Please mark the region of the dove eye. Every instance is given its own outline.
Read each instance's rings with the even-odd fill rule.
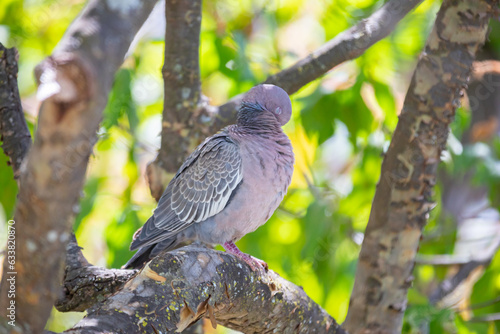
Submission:
[[[275,111],[276,114],[279,115],[283,112],[282,111],[280,107],[277,107]]]

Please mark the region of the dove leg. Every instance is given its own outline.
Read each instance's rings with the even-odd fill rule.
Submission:
[[[261,260],[244,253],[231,241],[227,242],[222,245],[226,251],[227,252],[234,255],[238,257],[244,261],[250,266],[253,271],[260,270],[264,269],[263,270],[267,271],[268,267],[267,263]]]

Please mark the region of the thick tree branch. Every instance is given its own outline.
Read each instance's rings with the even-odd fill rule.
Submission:
[[[63,296],[55,302],[55,306],[60,312],[78,311],[82,312],[99,302],[101,302],[110,295],[119,290],[138,270],[127,270],[107,269],[91,265],[84,257],[79,246],[77,245],[76,238],[72,234],[72,240],[68,243],[66,253],[66,266],[63,286],[64,286]]]
[[[419,264],[438,265],[447,266],[468,264],[466,263],[475,262],[481,264],[488,264],[500,248],[500,231],[498,231],[496,235],[493,235],[490,245],[487,247],[482,249],[478,249],[474,253],[471,249],[471,253],[467,254],[456,254],[434,255],[425,255],[421,254],[416,257],[416,262]]]
[[[417,264],[439,266],[446,266],[463,265],[471,262],[475,262],[484,264],[490,262],[491,258],[482,254],[472,255],[460,254],[456,255],[454,254],[434,255],[423,255],[421,254],[416,257],[415,261]]]
[[[351,334],[362,333],[368,330],[372,333],[393,333],[400,332],[407,300],[406,295],[412,281],[412,272],[420,238],[429,211],[432,206],[432,190],[436,180],[436,172],[442,150],[446,144],[449,124],[452,120],[461,94],[468,81],[476,52],[486,39],[489,19],[498,2],[470,0],[461,1],[445,0],[437,16],[436,22],[416,69],[390,146],[382,164],[381,179],[377,187],[360,255],[350,306],[345,325]]]
[[[395,28],[397,24],[402,19],[423,0],[391,0],[366,19],[362,20],[356,25],[341,33],[312,53],[292,66],[266,79],[265,83],[273,84],[279,86],[291,95],[310,82],[322,76],[334,67],[346,61],[354,59],[360,56],[370,47],[390,34]],[[240,103],[243,95],[239,95],[217,108],[210,109],[200,119],[200,123],[207,123],[207,116],[211,118],[210,132],[214,133],[221,128],[234,122],[236,118],[236,108]]]
[[[93,333],[109,331],[127,333],[151,333],[155,330],[164,333],[171,333],[182,330],[200,318],[207,317],[214,326],[218,324],[247,333],[345,333],[331,317],[308,297],[302,289],[283,279],[273,272],[263,273],[252,272],[246,263],[229,254],[191,245],[155,258],[136,276],[125,285],[123,289],[89,312],[87,316],[67,333]]]
[[[460,310],[463,318],[467,319],[471,316],[467,307],[474,285],[481,277],[500,247],[500,213],[490,201],[488,187],[484,185],[480,186],[474,184],[473,179],[475,172],[473,168],[465,176],[441,170],[439,176],[442,187],[442,197],[443,209],[454,217],[457,225],[457,237],[455,241],[453,254],[439,255],[417,255],[417,263],[454,266],[449,272],[454,273],[442,282],[438,286],[430,295],[430,302],[441,307],[446,307]],[[473,71],[467,92],[472,118],[468,129],[461,138],[463,146],[467,146],[478,141],[489,141],[497,135],[500,122],[499,74],[500,62],[492,60],[474,62]],[[484,57],[484,51],[477,56]],[[488,46],[483,50],[487,52]],[[470,233],[473,228],[474,234]]]
[[[55,303],[55,307],[62,312],[78,311],[82,312],[99,302],[101,302],[109,296],[119,290],[136,272],[135,270],[108,269],[90,265],[68,271],[65,278],[64,285],[64,296]]]
[[[7,49],[0,43],[0,139],[2,142],[2,148],[7,156],[10,158],[10,163],[13,169],[15,179],[19,178],[21,164],[27,153],[31,145],[31,136],[25,120],[21,104],[17,83],[18,63],[18,58],[17,49]]]
[[[102,302],[107,298],[122,288],[138,271],[136,270],[130,270],[108,269],[91,265],[84,257],[74,235],[72,235],[72,240],[68,243],[66,254],[67,254],[64,285],[62,297],[56,301],[55,306],[59,311],[64,312],[77,311],[82,312]],[[186,334],[198,334],[203,333],[201,321],[182,332]]]
[[[161,146],[157,160],[148,166],[147,174],[152,195],[158,200],[163,191],[162,169],[172,173],[176,172],[188,154],[208,133],[202,133],[202,127],[197,122],[197,117],[200,112],[201,90],[199,62],[199,45],[201,21],[201,0],[187,1],[166,0],[165,9],[167,23],[165,37],[165,53],[163,70],[164,86],[164,103],[162,129]]]
[[[136,270],[130,270],[108,269],[91,265],[84,257],[74,235],[72,235],[72,240],[68,243],[66,253],[67,257],[66,262],[65,277],[63,285],[63,296],[55,302],[55,307],[62,312],[69,312],[73,311],[82,312],[102,302],[111,295],[120,290],[138,271]],[[184,331],[185,334],[197,334],[202,333],[197,326],[191,326],[188,330]],[[43,333],[54,333],[46,331]]]
[[[21,188],[15,214],[16,262],[13,268],[4,260],[0,299],[0,308],[5,310],[14,298],[9,298],[7,292],[11,285],[7,283],[7,279],[15,280],[16,294],[16,313],[15,323],[20,331],[26,333],[42,331],[54,303],[60,294],[65,257],[65,249],[69,239],[72,222],[84,180],[87,163],[96,137],[96,133],[116,71],[121,64],[132,39],[153,8],[155,1],[151,0],[124,4],[110,1],[91,1],[78,19],[74,21],[52,55],[38,67],[37,74],[40,84],[37,96],[43,101],[39,114],[38,129],[33,146],[27,157],[26,166],[20,177]],[[9,329],[15,329],[9,325],[4,325]],[[0,319],[4,322],[5,312]]]
[[[416,258],[416,263],[421,264],[444,266],[463,265],[471,263],[475,263],[483,265],[488,265],[500,248],[500,230],[488,237],[483,247],[477,249],[478,243],[472,244],[477,248],[471,249],[466,254],[465,252],[458,254],[430,255],[419,254]],[[478,217],[472,217],[469,221],[461,222],[462,224],[466,223],[471,224],[477,224],[481,221]],[[474,240],[463,240],[464,243],[468,241],[470,243]],[[471,182],[471,181],[468,177],[466,181]],[[487,196],[487,192],[486,189],[484,195]],[[498,224],[498,221],[494,222]]]

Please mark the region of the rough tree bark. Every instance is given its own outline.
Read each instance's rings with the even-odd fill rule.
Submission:
[[[62,280],[66,245],[69,240],[72,222],[82,187],[89,155],[96,139],[96,133],[116,71],[121,64],[132,39],[153,8],[155,1],[136,2],[134,6],[122,6],[119,2],[91,1],[82,14],[71,26],[51,56],[38,67],[37,76],[40,83],[38,97],[43,101],[40,111],[35,141],[26,159],[26,168],[21,171],[20,180],[21,186],[15,213],[16,263],[12,266],[4,260],[2,282],[0,288],[0,308],[4,310],[14,301],[16,306],[16,329],[6,324],[3,311],[0,320],[3,329],[28,333],[38,333],[43,330],[54,302],[61,293],[60,285]],[[9,298],[7,292],[10,286],[6,279],[15,280],[16,298]]]
[[[194,114],[198,109],[201,98],[201,88],[199,64],[199,45],[201,21],[201,0],[191,1],[166,1],[166,15],[167,25],[165,37],[165,53],[163,70],[164,84],[164,102],[161,146],[159,159],[164,168],[170,172],[175,172],[183,162],[186,155],[194,148],[189,145],[192,140],[201,140],[199,134],[193,133],[192,129],[196,129]]]
[[[66,114],[81,120],[81,116],[77,112],[86,108],[95,113],[104,108],[97,102],[103,102],[109,88],[114,71],[101,72],[102,68],[94,68],[96,60],[99,56],[103,58],[112,50],[109,41],[91,40],[81,37],[89,26],[98,23],[95,31],[99,32],[101,36],[120,35],[112,29],[114,25],[105,25],[102,21],[105,16],[107,8],[93,1],[73,25],[55,53],[39,68],[38,75],[40,81],[39,98],[46,100],[40,114],[40,129],[38,134],[34,152],[37,153],[40,132],[51,125],[64,121],[68,122],[74,126],[77,121],[70,122]],[[118,289],[133,273],[129,271],[113,270],[108,270],[91,266],[80,256],[75,254],[76,244],[69,246],[67,272],[65,286],[65,297],[57,300],[57,305],[60,310],[81,310],[91,306],[107,297]],[[36,332],[44,324],[53,300],[58,294],[55,288],[59,283],[57,275],[53,275],[51,279],[43,280],[52,284],[49,289],[41,292],[51,294],[41,303],[40,299],[30,301],[45,309],[44,313],[33,307],[30,309],[23,305],[18,305],[17,313],[36,315],[28,320],[17,318],[17,324],[25,327],[18,330],[29,332]],[[76,143],[76,154],[87,153],[70,161],[71,165],[67,166],[55,161],[56,174],[54,178],[62,183],[70,179],[65,173],[71,173],[72,179],[82,177],[92,145],[93,138],[77,138],[81,141]],[[53,225],[47,236],[56,245],[62,246],[69,237],[69,233],[65,232],[61,233],[62,238],[57,235],[56,230]],[[297,287],[290,285],[306,303],[309,308],[321,309],[313,302]],[[62,205],[72,208],[67,202],[59,201],[61,197],[56,198],[45,198],[55,209]],[[51,131],[58,132],[68,131],[58,144],[63,145],[67,139],[71,142],[68,132],[72,129],[62,129],[57,127]],[[103,50],[102,54],[93,58],[94,54],[89,50],[92,43],[101,46],[92,50]],[[92,90],[86,85],[91,85],[95,79],[105,79],[96,84],[102,84]],[[311,317],[304,320],[308,322],[316,316],[326,313],[322,312],[310,312]],[[48,254],[42,248],[33,258],[40,258]],[[74,182],[65,188],[62,193],[67,194],[69,190],[76,189]],[[88,121],[97,126],[98,122],[95,117],[91,117]],[[56,107],[59,107],[57,115],[51,115]],[[108,64],[117,65],[113,61],[107,58]],[[96,35],[90,34],[88,39],[96,39]],[[45,195],[54,190],[47,187]],[[324,326],[324,323],[315,323],[314,326]],[[105,48],[102,44],[107,42],[110,48]],[[334,320],[329,318],[328,323],[335,324]],[[60,218],[52,212],[50,217]],[[51,255],[55,253],[54,249],[50,249]],[[25,291],[18,293],[24,297]],[[272,326],[282,326],[278,322]],[[41,226],[37,233],[44,230]],[[48,120],[46,114],[53,117]],[[20,263],[29,263],[24,259]],[[32,327],[26,328],[26,322]],[[96,92],[104,94],[95,96]],[[68,151],[69,156],[75,152]],[[57,254],[65,254],[59,250]],[[79,131],[83,131],[89,126],[85,127]],[[94,137],[91,132],[88,137]],[[73,106],[78,110],[72,111]],[[69,46],[76,47],[72,50]],[[41,243],[46,242],[42,238]],[[265,298],[264,303],[269,302]],[[54,257],[55,262],[59,259]],[[339,327],[335,325],[332,329]],[[46,148],[46,152],[51,149]],[[39,259],[39,263],[44,263]],[[284,285],[288,284],[285,280]]]
[[[107,41],[80,39],[83,30],[96,22],[101,25],[107,9],[94,2],[71,27],[65,39],[60,43],[59,50],[40,67],[38,74],[41,84],[39,91],[39,97],[46,100],[40,114],[40,128],[34,150],[36,154],[38,149],[40,132],[42,133],[55,123],[57,129],[51,129],[54,133],[67,131],[62,139],[58,144],[63,145],[65,140],[70,139],[69,135],[70,129],[57,128],[58,123],[66,121],[65,126],[69,124],[75,126],[76,121],[67,120],[70,116],[80,120],[82,116],[77,113],[87,108],[95,114],[105,106],[98,104],[104,101],[111,83],[110,77],[114,74],[113,70],[103,73],[93,67],[98,57],[88,50],[93,43],[100,45],[103,52],[100,57],[111,51],[101,45]],[[119,289],[122,284],[135,272],[123,270],[109,270],[89,265],[77,249],[77,244],[69,244],[65,289],[65,297],[57,300],[56,306],[61,310],[83,310],[100,301]],[[35,316],[28,319],[17,319],[18,329],[25,332],[38,332],[44,324],[52,303],[51,299],[59,295],[54,287],[59,285],[58,275],[52,275],[51,279],[43,280],[52,284],[49,288],[39,293],[46,297],[49,293],[49,298],[42,300],[34,296],[36,300],[30,301],[46,308],[44,313],[32,306],[17,305],[17,312]],[[67,173],[71,173],[75,169],[71,176],[75,178],[82,176],[92,146],[93,138],[86,138],[86,134],[75,144],[77,153],[84,155],[69,161],[71,165],[65,165],[55,161],[56,175],[51,178],[61,182],[68,182]],[[55,244],[60,246],[69,237],[69,233],[63,231],[58,239],[56,228],[52,227],[47,236]],[[310,308],[321,309],[313,302],[299,289],[291,285],[298,295],[302,297]],[[58,198],[44,199],[55,208],[63,205],[72,208],[67,202],[62,201]],[[100,32],[100,36],[118,34],[105,25]],[[43,248],[34,258],[40,258],[48,255]],[[63,189],[65,193],[69,190],[78,188],[74,183]],[[100,83],[104,85],[92,89],[88,85]],[[89,121],[97,126],[98,120],[92,116]],[[17,269],[20,263],[28,263],[27,259],[18,259]],[[311,312],[311,317],[327,313],[322,312]],[[55,106],[59,107],[57,115],[53,115]],[[111,65],[120,64],[112,62],[121,58],[111,59]],[[18,294],[24,297],[26,292],[21,290]],[[104,79],[98,83],[92,83],[96,79]],[[46,188],[45,195],[49,192],[55,190]],[[334,320],[329,318],[328,323],[335,324]],[[103,96],[93,96],[99,91]],[[73,152],[69,148],[67,152],[70,156]],[[54,255],[54,249],[50,249],[50,255]],[[91,39],[95,39],[96,35],[90,34]],[[53,117],[47,120],[46,113]],[[57,254],[61,255],[65,253],[58,250]],[[43,227],[39,227],[38,232],[43,231]],[[53,256],[53,260],[58,261],[57,256]],[[52,217],[60,218],[51,212]],[[76,130],[85,131],[85,127]],[[48,264],[39,259],[39,263]],[[87,137],[94,137],[91,132]],[[326,325],[316,323],[315,326]],[[68,44],[76,48],[71,49]],[[77,108],[76,112],[70,108]],[[267,299],[262,301],[267,304]],[[144,14],[148,14],[146,8]],[[275,326],[281,326],[278,322]],[[35,243],[34,247],[40,246]],[[31,279],[35,277],[26,276]],[[252,313],[247,316],[252,317]],[[285,280],[284,285],[288,284]],[[47,148],[45,152],[51,149]]]
[[[202,101],[199,62],[199,44],[201,21],[201,0],[193,1],[165,1],[165,13],[167,24],[165,34],[165,48],[164,65],[162,70],[164,81],[164,102],[161,141],[161,146],[158,156],[155,161],[148,165],[147,172],[148,181],[152,196],[158,201],[163,191],[166,181],[163,175],[165,170],[169,173],[175,173],[187,156],[202,139],[208,135],[197,123],[198,119],[197,115],[202,111],[201,106]]]
[[[499,1],[455,0],[444,0],[436,21],[414,73],[396,129],[382,165],[381,178],[377,187],[361,251],[350,305],[345,325],[351,334],[362,333],[397,333],[401,331],[402,321],[407,302],[406,295],[412,281],[412,272],[422,230],[425,224],[429,210],[433,206],[432,193],[441,152],[445,146],[451,121],[469,77],[476,52],[486,39],[489,19],[493,14]]]
[[[102,333],[111,331],[115,333],[149,333],[156,332],[169,333],[180,332],[203,316],[209,318],[215,328],[218,324],[247,333],[345,333],[331,316],[310,299],[301,288],[283,279],[273,272],[252,272],[246,263],[229,254],[202,247],[191,245],[156,257],[118,292],[110,297],[103,303],[88,310],[88,315],[67,333]]]
[[[21,104],[17,83],[18,64],[17,63],[18,55],[16,49],[7,49],[0,43],[0,141],[3,141],[2,148],[9,159],[14,173],[14,178],[19,179],[21,164],[31,145],[31,136],[25,120]]]
[[[68,243],[66,251],[66,264],[63,288],[64,295],[56,301],[54,306],[61,312],[77,311],[83,312],[97,303],[101,302],[106,298],[120,289],[133,275],[137,273],[137,270],[129,270],[107,269],[91,265],[84,257],[74,235],[72,235],[72,240]]]
[[[464,174],[450,172],[446,169],[441,169],[438,177],[442,186],[442,195],[443,211],[452,216],[457,226],[456,238],[452,255],[418,255],[416,264],[427,264],[452,267],[447,270],[451,275],[441,282],[438,286],[429,296],[429,302],[441,308],[451,308],[459,311],[463,319],[469,321],[473,320],[471,308],[469,304],[474,285],[482,276],[500,247],[500,213],[490,200],[488,185],[476,185],[473,179],[477,172],[475,168]],[[493,139],[498,137],[500,121],[500,62],[492,60],[475,61],[467,93],[467,98],[471,114],[470,125],[461,138],[465,153],[471,146],[480,141],[487,143],[491,148]],[[486,46],[477,57],[486,58],[495,58],[495,54]]]

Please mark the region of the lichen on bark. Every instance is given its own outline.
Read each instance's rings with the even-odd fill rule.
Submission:
[[[191,245],[155,258],[119,291],[97,307],[93,308],[83,320],[68,333],[91,333],[98,330],[95,324],[99,324],[99,331],[113,330],[129,333],[148,333],[155,332],[172,333],[182,331],[202,317],[209,319],[214,327],[219,324],[248,333],[345,333],[335,321],[322,309],[308,297],[302,289],[283,279],[273,272],[252,272],[246,263],[229,254]],[[110,319],[122,318],[119,324]],[[108,322],[112,327],[107,327]]]

